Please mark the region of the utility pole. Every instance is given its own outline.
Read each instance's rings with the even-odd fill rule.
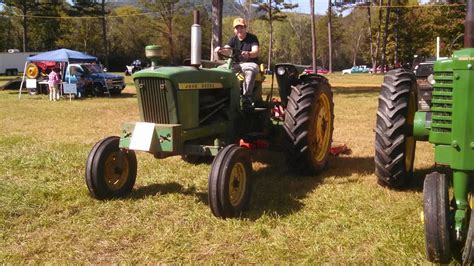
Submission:
[[[102,28],[103,40],[103,44],[105,51],[104,50],[105,56],[105,62],[104,62],[106,67],[109,67],[109,51],[108,47],[106,23],[105,12],[105,0],[102,0],[101,3],[101,12]]]
[[[310,8],[311,24],[312,42],[312,67],[313,73],[317,73],[316,64],[316,37],[315,26],[314,7],[315,7],[314,0],[310,0]]]
[[[268,6],[269,24],[270,28],[269,30],[270,34],[269,45],[268,58],[267,62],[267,66],[270,70],[271,66],[271,62],[273,45],[273,27],[272,22],[273,24],[272,13],[272,0],[268,0]]]
[[[329,52],[328,59],[329,59],[328,66],[329,73],[332,73],[332,3],[331,1],[333,0],[328,0],[328,54]]]

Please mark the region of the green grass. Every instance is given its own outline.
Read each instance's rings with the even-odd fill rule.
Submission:
[[[269,264],[293,263],[316,264],[420,264],[424,262],[424,237],[419,215],[422,209],[422,179],[434,162],[431,146],[425,142],[418,145],[415,178],[406,191],[394,191],[378,186],[374,175],[373,150],[375,116],[377,105],[378,88],[369,87],[346,88],[334,87],[335,117],[334,142],[347,144],[353,151],[351,155],[331,158],[328,169],[317,176],[307,177],[292,176],[287,167],[281,154],[264,152],[258,156],[262,162],[254,162],[254,186],[249,210],[242,219],[219,220],[213,217],[207,204],[207,176],[211,166],[205,164],[195,165],[189,164],[176,157],[159,160],[148,154],[138,153],[138,172],[137,183],[129,198],[99,202],[89,197],[84,178],[85,160],[94,143],[108,135],[118,135],[121,122],[138,120],[136,97],[132,87],[120,98],[89,98],[82,100],[49,102],[46,95],[29,96],[24,94],[19,101],[17,91],[0,91],[0,253],[0,263],[14,264],[33,263],[146,263],[150,262],[216,264],[246,263]],[[365,76],[355,81],[355,74],[348,83],[363,84]],[[346,79],[341,74],[335,78]]]

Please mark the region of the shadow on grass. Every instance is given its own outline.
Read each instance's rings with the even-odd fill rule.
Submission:
[[[348,177],[354,174],[371,174],[374,168],[373,157],[361,158],[345,156],[343,157],[330,157],[330,162],[327,168],[318,175],[314,176],[303,176],[294,174],[287,166],[283,153],[261,150],[256,152],[252,155],[253,167],[254,171],[252,177],[253,185],[251,195],[251,201],[249,207],[249,211],[244,213],[244,217],[252,220],[256,220],[267,213],[272,215],[285,216],[296,212],[300,210],[304,207],[301,201],[304,198],[328,177],[336,176],[338,178]],[[198,192],[195,187],[185,188],[180,184],[176,182],[161,184],[153,184],[141,187],[133,191],[128,198],[135,199],[141,199],[150,196],[171,194],[178,193],[184,195],[194,196],[205,205],[208,205],[208,193]],[[344,182],[356,182],[349,179]]]
[[[433,172],[437,172],[445,174],[445,175],[451,179],[452,177],[452,172],[449,167],[443,166],[441,166],[437,165],[439,166],[428,167],[430,168],[416,169],[414,171],[413,176],[410,180],[404,187],[400,188],[400,190],[405,191],[421,192],[423,191],[423,187],[425,176]]]
[[[89,95],[79,99],[83,100],[88,99],[104,98],[108,98],[112,100],[117,99],[132,98],[136,98],[136,93],[122,93],[118,95],[112,95],[109,97],[106,95],[98,97]],[[39,93],[30,95],[27,90],[23,90],[21,94],[23,98],[23,96],[39,96],[43,95],[47,96],[49,94],[45,93]],[[14,90],[8,90],[9,92],[7,93],[12,94],[19,94],[18,89]],[[63,98],[69,100],[69,98],[68,94],[64,95],[63,94]],[[77,99],[76,99],[74,100],[79,100]]]
[[[171,183],[159,184],[154,184],[146,186],[140,187],[132,192],[128,198],[135,199],[141,199],[149,196],[153,196],[158,194],[162,195],[179,193],[179,194],[195,196],[198,197],[201,202],[207,204],[207,193],[197,192],[195,187],[185,188],[180,184],[176,182],[169,182]]]
[[[279,216],[286,216],[296,212],[304,207],[301,200],[307,197],[307,195],[323,182],[325,178],[335,176],[338,178],[348,177],[354,174],[364,175],[373,173],[374,165],[372,157],[362,158],[343,156],[345,157],[330,157],[330,162],[328,167],[319,174],[315,176],[306,176],[296,175],[288,168],[282,153],[265,154],[262,158],[253,158],[260,162],[269,162],[258,169],[254,170],[254,184],[249,209],[251,211],[243,215],[254,221],[266,213]],[[358,182],[352,179],[348,179],[343,182]]]
[[[111,99],[115,99],[132,98],[136,98],[136,94],[134,93],[126,93],[122,92],[121,94],[117,95],[113,95],[109,98]],[[104,97],[108,97],[106,94],[105,96],[101,96]]]

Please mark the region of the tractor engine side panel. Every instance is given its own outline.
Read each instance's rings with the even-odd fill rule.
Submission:
[[[438,61],[435,65],[435,82],[433,91],[432,108],[432,122],[429,140],[435,144],[435,161],[439,163],[448,164],[451,168],[461,170],[474,170],[474,116],[471,111],[474,100],[474,49],[464,49],[454,53],[453,59]]]

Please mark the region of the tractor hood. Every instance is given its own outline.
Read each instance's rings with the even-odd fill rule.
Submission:
[[[231,70],[224,68],[216,68],[208,69],[185,66],[180,66],[176,67],[160,67],[156,69],[146,69],[133,74],[133,79],[142,78],[157,78],[170,80],[176,88],[181,86],[179,84],[200,84],[212,86],[218,84],[223,87],[226,88],[232,87],[235,83],[237,79],[235,75]]]

